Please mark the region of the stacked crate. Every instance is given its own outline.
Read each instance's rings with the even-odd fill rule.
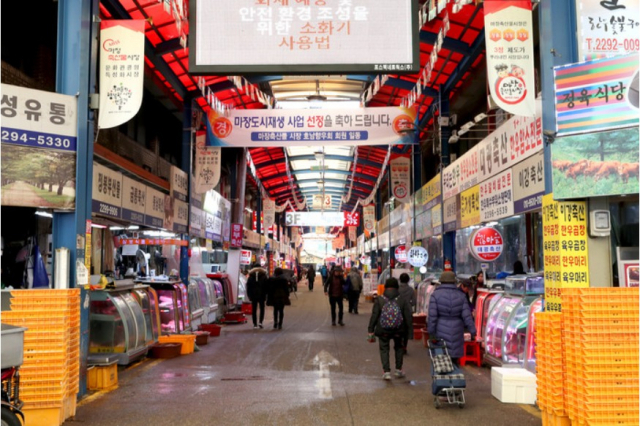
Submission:
[[[574,424],[596,425],[640,425],[638,401],[639,395],[639,293],[638,288],[584,288],[582,289],[563,289],[562,303],[566,354],[566,383],[569,390],[566,407],[569,415]]]
[[[565,401],[567,394],[565,386],[564,356],[564,345],[562,333],[562,314],[554,312],[541,312],[535,314],[536,331],[536,351],[538,405],[543,412],[543,424],[552,426],[571,425],[570,421],[565,410]]]
[[[75,415],[76,395],[79,389],[80,356],[79,352],[80,342],[80,289],[56,290],[16,290],[11,292],[11,310],[2,312],[2,322],[27,328],[24,337],[24,362],[20,369],[20,398],[23,402],[26,419],[29,424],[60,424],[67,418]]]

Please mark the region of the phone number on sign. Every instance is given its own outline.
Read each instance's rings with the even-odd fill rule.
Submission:
[[[598,51],[616,51],[620,50],[629,51],[640,51],[640,39],[627,39],[621,40],[609,38],[598,38],[594,39],[590,38],[586,38],[585,41],[587,45],[587,50]]]
[[[26,131],[18,129],[2,129],[1,134],[1,142],[36,147],[57,149],[69,151],[75,151],[76,147],[76,143],[75,138],[63,137],[55,135]]]

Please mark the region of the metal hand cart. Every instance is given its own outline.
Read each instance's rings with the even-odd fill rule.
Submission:
[[[456,405],[460,408],[464,408],[465,402],[465,398],[464,391],[466,387],[466,380],[464,375],[460,369],[452,363],[445,341],[441,339],[429,339],[428,344],[429,353],[431,360],[432,392],[434,399],[434,405],[437,410],[442,406],[442,401],[446,399],[447,403]],[[447,372],[437,372],[434,366],[443,362],[446,364],[447,360],[451,365],[451,371]]]

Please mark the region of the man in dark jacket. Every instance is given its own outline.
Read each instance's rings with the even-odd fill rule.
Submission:
[[[269,306],[273,306],[274,314],[274,329],[282,329],[282,324],[284,312],[284,307],[289,300],[289,288],[288,281],[281,268],[276,268],[274,271],[274,275],[268,281],[268,294],[267,303]]]
[[[385,290],[382,296],[377,298],[373,307],[368,329],[370,339],[372,339],[374,334],[379,338],[379,348],[383,371],[383,379],[387,380],[391,380],[389,353],[390,349],[390,339],[394,340],[395,362],[396,367],[395,376],[400,379],[406,375],[402,369],[404,352],[403,341],[408,340],[413,338],[412,331],[412,317],[411,308],[409,302],[400,295],[398,282],[396,278],[388,278],[385,283]],[[380,323],[380,317],[383,312],[384,306],[389,303],[397,303],[399,309],[402,315],[402,323],[397,329],[385,329]]]
[[[265,301],[267,293],[267,289],[266,286],[268,275],[266,270],[260,267],[254,267],[249,272],[247,284],[247,294],[252,304],[252,316],[254,329],[258,327],[262,329],[265,312]],[[260,307],[259,324],[257,320],[257,308]]]
[[[416,301],[416,296],[415,291],[409,284],[410,280],[410,276],[406,273],[401,273],[399,280],[399,290],[400,294],[403,298],[409,302],[411,308],[411,312],[413,312]],[[406,338],[403,342],[404,353],[407,354],[407,349],[408,341]]]
[[[348,312],[351,313],[358,314],[358,307],[360,294],[363,288],[363,281],[359,271],[358,271],[357,267],[352,267],[347,277],[347,285],[349,289],[348,294],[348,305],[349,309]]]
[[[316,273],[315,269],[313,265],[310,265],[307,271],[308,287],[310,291],[313,291],[314,282],[316,277]]]
[[[329,301],[331,306],[332,326],[336,326],[336,305],[338,308],[338,322],[340,326],[344,326],[343,319],[343,298],[344,294],[343,289],[345,282],[342,269],[338,267],[332,269],[331,276],[329,276],[324,284],[324,290],[325,296],[329,296]]]
[[[456,287],[456,277],[454,273],[450,271],[444,271],[440,278],[440,285],[433,292],[430,299],[427,325],[429,336],[443,339],[446,343],[450,356],[453,361],[457,363],[459,358],[464,356],[464,333],[465,327],[470,331],[473,340],[475,340],[476,330],[474,322],[466,296],[461,290]]]

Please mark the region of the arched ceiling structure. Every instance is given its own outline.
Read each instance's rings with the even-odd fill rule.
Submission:
[[[250,155],[256,168],[257,176],[270,196],[280,205],[288,200],[295,206],[294,195],[300,203],[304,198],[311,207],[312,196],[324,190],[318,181],[323,181],[325,194],[332,194],[332,209],[341,206],[340,199],[347,194],[353,177],[353,185],[350,199],[341,204],[344,211],[352,209],[358,198],[365,198],[370,194],[380,174],[388,150],[388,146],[338,146],[316,147],[278,147],[250,148]],[[147,19],[145,54],[147,88],[181,118],[181,106],[186,99],[193,99],[206,113],[210,108],[198,89],[195,76],[190,75],[188,66],[189,48],[181,45],[180,32],[172,15],[166,11],[162,1],[154,0],[100,0],[101,19]],[[437,113],[438,98],[443,94],[452,97],[482,64],[484,56],[484,17],[481,2],[464,6],[458,13],[453,13],[451,3],[448,7],[450,27],[439,51],[430,82],[413,105],[418,109],[420,129],[428,129]],[[314,76],[247,76],[249,82],[268,95],[273,96],[281,107],[303,108],[308,102],[308,97],[314,94],[326,98],[325,106],[342,108],[353,103],[359,106],[361,95],[369,86],[377,75],[320,75]],[[222,103],[236,109],[261,109],[266,107],[238,88],[225,76],[205,76],[206,85]],[[416,85],[419,75],[391,75],[366,107],[398,106]],[[420,57],[421,69],[425,67],[437,42],[438,34],[443,25],[443,12],[420,28]],[[182,21],[182,28],[188,33],[188,21]],[[316,153],[324,150],[323,160],[318,160]],[[425,138],[425,130],[420,130],[420,138]],[[426,1],[420,0],[420,7]]]

